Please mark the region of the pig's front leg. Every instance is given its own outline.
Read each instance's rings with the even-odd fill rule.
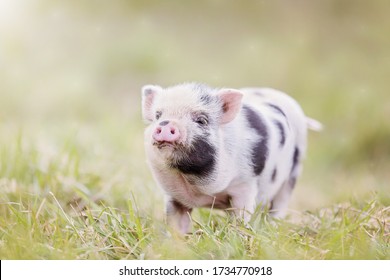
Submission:
[[[244,184],[238,185],[232,186],[234,187],[229,188],[229,194],[231,198],[231,205],[236,216],[242,218],[246,224],[249,222],[254,211],[256,207],[256,193],[257,189],[255,179],[253,182],[249,182]]]
[[[180,203],[172,198],[168,198],[166,204],[166,217],[168,225],[174,229],[177,230],[183,234],[185,234],[189,232],[190,224],[191,223],[190,216],[192,209],[185,206]]]

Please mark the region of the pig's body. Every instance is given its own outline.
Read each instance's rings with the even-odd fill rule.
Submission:
[[[278,217],[284,216],[290,196],[301,168],[301,160],[305,153],[308,122],[300,107],[292,98],[281,92],[271,89],[254,89],[231,90],[227,89],[217,90],[198,84],[185,84],[166,89],[153,86],[144,86],[143,107],[144,118],[152,122],[145,132],[145,144],[148,161],[156,181],[165,191],[167,195],[166,209],[169,222],[185,234],[189,228],[191,209],[198,207],[210,207],[222,209],[231,208],[247,222],[258,204],[265,206],[270,204],[272,213]]]

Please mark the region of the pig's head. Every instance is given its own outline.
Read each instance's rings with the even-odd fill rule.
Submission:
[[[220,127],[229,123],[236,117],[241,107],[242,93],[237,90],[229,89],[214,90],[204,85],[191,83],[179,85],[164,89],[158,86],[147,85],[142,88],[142,112],[144,120],[149,124],[145,132],[145,142],[149,160],[178,170],[186,175],[193,175],[199,177],[207,177],[215,168],[220,146],[221,131]]]

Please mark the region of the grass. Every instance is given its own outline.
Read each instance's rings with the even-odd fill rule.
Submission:
[[[267,215],[258,212],[250,227],[246,227],[233,218],[203,210],[194,219],[195,233],[184,238],[169,235],[167,230],[161,222],[153,221],[151,217],[141,217],[133,202],[128,201],[128,210],[113,208],[87,200],[88,206],[81,209],[70,206],[67,212],[53,194],[41,199],[34,197],[19,202],[3,204],[1,223],[8,226],[1,226],[2,252],[2,259],[389,259],[389,222],[388,211],[374,199],[361,205],[344,204],[300,214],[301,222],[291,223],[284,221],[270,223]]]
[[[36,0],[27,5],[14,1],[2,2],[0,9],[0,156],[0,259],[390,259],[390,173],[389,116],[390,108],[388,74],[390,70],[390,20],[386,0],[368,4],[364,1],[327,1],[322,3],[279,1],[248,1],[244,6],[235,1],[187,1],[185,6],[179,1],[119,1],[115,4],[97,4],[93,6],[70,1],[58,3],[54,1]],[[298,100],[307,114],[325,124],[323,133],[309,133],[309,149],[302,176],[299,180],[291,202],[288,219],[273,222],[265,212],[257,211],[248,227],[222,211],[202,209],[193,212],[193,234],[183,237],[172,234],[163,221],[163,194],[155,185],[145,161],[143,149],[143,125],[140,115],[140,87],[148,82],[165,86],[186,81],[201,81],[217,87],[271,86],[286,91]]]
[[[161,194],[153,188],[153,182],[144,163],[138,165],[138,170],[123,169],[122,165],[135,167],[138,160],[127,155],[116,154],[117,159],[109,162],[105,156],[88,157],[89,151],[76,140],[65,137],[63,144],[48,151],[39,151],[38,144],[28,144],[22,133],[17,131],[12,145],[7,145],[8,149],[2,149],[1,159],[2,172],[0,200],[0,249],[2,259],[390,259],[390,208],[385,206],[377,194],[373,193],[365,199],[352,199],[310,211],[291,211],[289,220],[271,221],[268,215],[259,209],[248,226],[219,210],[198,209],[193,216],[194,233],[183,238],[171,233],[164,223],[161,212],[163,208]]]

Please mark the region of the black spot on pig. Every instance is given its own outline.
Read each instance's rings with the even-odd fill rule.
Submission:
[[[164,126],[168,124],[170,122],[166,120],[159,123],[160,126]]]
[[[203,138],[196,138],[190,147],[186,147],[182,146],[178,148],[177,155],[177,159],[173,160],[170,166],[173,168],[177,169],[181,172],[186,175],[194,175],[198,177],[206,177],[212,173],[214,169],[216,161],[216,148]]]
[[[266,126],[264,122],[258,113],[256,113],[253,109],[244,104],[243,109],[245,111],[245,115],[251,128],[255,130],[260,137],[260,140],[252,148],[252,161],[255,175],[259,175],[263,171],[268,154],[268,148],[267,144],[268,138],[268,131]]]
[[[213,97],[211,94],[212,90],[213,91],[208,85],[200,83],[190,83],[192,84],[188,84],[192,90],[193,91],[197,93],[200,99],[200,101],[206,105],[211,103],[213,101]]]
[[[286,113],[285,115],[284,111],[278,106],[270,103],[266,104],[276,112],[282,115],[286,118],[287,118]]]
[[[276,125],[279,130],[280,134],[280,147],[283,147],[285,143],[286,139],[285,131],[283,126],[282,123],[276,120],[274,120],[274,124]]]
[[[273,171],[272,175],[271,176],[271,181],[274,182],[275,182],[275,180],[277,175],[277,171],[276,167]]]
[[[207,94],[202,94],[200,97],[200,102],[204,104],[204,105],[208,105],[212,103],[213,101],[213,97],[211,95]]]
[[[297,166],[299,162],[300,152],[298,148],[299,147],[295,147],[294,154],[293,153],[292,163],[291,174],[293,174],[293,173],[297,167]]]

